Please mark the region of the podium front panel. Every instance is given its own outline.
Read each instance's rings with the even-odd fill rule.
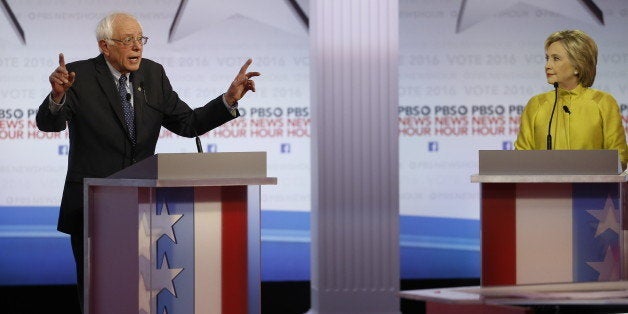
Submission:
[[[482,183],[481,223],[482,227],[482,286],[599,281],[614,281],[621,279],[621,251],[620,246],[621,220],[620,183]]]
[[[180,313],[260,313],[259,294],[259,191],[259,186],[170,187],[139,187],[89,186],[88,193],[90,204],[86,277],[88,313]]]

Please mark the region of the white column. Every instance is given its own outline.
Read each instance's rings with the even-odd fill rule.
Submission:
[[[311,313],[399,313],[399,218],[398,107],[398,0],[311,0],[310,5],[310,31],[312,139],[312,226]]]

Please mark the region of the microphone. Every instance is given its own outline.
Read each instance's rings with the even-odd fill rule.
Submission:
[[[131,101],[131,94],[129,93],[126,94],[126,99],[127,101]]]
[[[146,105],[152,109],[160,113],[165,114],[163,111],[152,106],[148,101],[143,83],[144,82],[140,82],[139,84],[139,88],[141,91],[143,95],[145,102]],[[196,130],[194,126],[189,124],[187,125],[191,127],[191,128],[194,133],[197,150],[198,153],[203,153],[202,145],[200,139]],[[129,100],[131,96],[130,94],[127,94],[127,100]]]
[[[565,105],[562,107],[564,111],[565,112],[568,114],[571,114],[570,109]]]
[[[549,121],[547,139],[547,150],[552,150],[552,146],[551,127],[553,118],[556,107],[557,101],[558,91],[557,91],[559,83],[557,82],[554,83],[555,93],[555,99]]]

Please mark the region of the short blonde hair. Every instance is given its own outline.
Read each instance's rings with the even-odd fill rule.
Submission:
[[[591,87],[595,79],[597,62],[598,48],[594,40],[584,32],[579,30],[562,30],[552,34],[545,40],[545,51],[553,42],[561,42],[567,53],[570,61],[578,73],[577,75],[579,82],[585,87]]]

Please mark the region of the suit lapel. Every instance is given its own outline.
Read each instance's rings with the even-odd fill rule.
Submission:
[[[124,130],[130,140],[130,135],[128,130],[126,127],[126,123],[124,119],[124,115],[121,101],[115,84],[114,79],[107,65],[103,55],[101,53],[96,59],[96,65],[97,79],[101,87],[105,94],[112,109],[115,113],[120,123],[120,125]],[[137,126],[135,131],[137,132]]]

